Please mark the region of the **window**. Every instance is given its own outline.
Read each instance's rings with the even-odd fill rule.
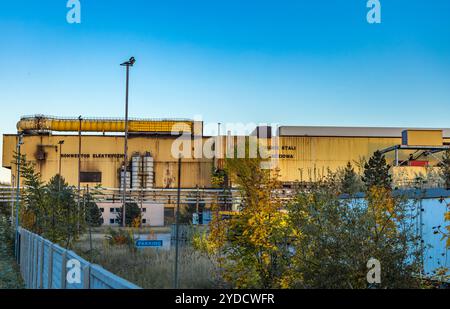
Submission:
[[[146,208],[145,207],[141,210],[144,212],[146,212]]]
[[[104,212],[104,208],[100,208],[100,210],[103,214]]]
[[[114,224],[114,219],[110,219],[110,224]]]
[[[102,175],[102,173],[100,172],[80,172],[80,182],[97,183],[101,183]]]
[[[146,218],[142,219],[142,223],[145,224],[146,224],[146,219],[144,219]]]
[[[121,213],[121,208],[116,208],[116,210],[114,210],[118,213]]]
[[[114,213],[115,212],[115,208],[110,208],[110,213]]]

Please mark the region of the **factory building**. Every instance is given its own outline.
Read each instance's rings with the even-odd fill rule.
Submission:
[[[79,179],[81,188],[98,186],[118,190],[117,195],[112,197],[111,205],[105,204],[101,207],[110,213],[119,203],[123,177],[126,177],[126,187],[132,191],[155,189],[167,190],[177,188],[177,158],[173,154],[174,145],[181,140],[189,142],[183,146],[184,153],[193,154],[184,156],[181,166],[181,188],[196,190],[212,188],[211,175],[213,169],[222,167],[224,151],[229,148],[230,141],[253,138],[262,143],[271,143],[271,150],[275,160],[272,167],[279,169],[282,183],[287,187],[299,182],[315,182],[325,177],[329,170],[336,171],[351,162],[358,172],[358,165],[378,150],[385,154],[395,181],[407,183],[418,176],[427,177],[438,174],[436,167],[450,144],[450,129],[390,128],[281,126],[277,128],[259,127],[249,136],[231,136],[211,137],[203,135],[203,122],[186,119],[178,120],[168,119],[158,120],[130,119],[128,129],[128,163],[123,168],[125,123],[123,119],[100,119],[62,118],[42,116],[22,117],[16,127],[22,135],[21,153],[34,163],[44,182],[59,172],[70,185],[77,186]],[[19,138],[19,134],[3,134],[2,166],[11,170],[12,183],[15,183],[16,167],[14,163],[14,156]],[[141,203],[149,206],[159,204],[150,198]],[[204,155],[199,149],[211,149],[214,155]],[[108,221],[115,219],[110,216],[104,219]],[[161,209],[156,216],[161,218]]]
[[[380,151],[385,155],[387,163],[392,166],[391,173],[397,183],[407,183],[417,177],[428,177],[432,175],[437,176],[438,172],[437,166],[441,159],[444,152],[450,147],[450,129],[440,129],[361,127],[318,127],[296,126],[280,126],[279,131],[279,167],[281,174],[281,180],[288,183],[298,181],[317,181],[326,175],[328,170],[334,171],[345,166],[350,161],[357,171],[362,162],[369,159],[376,150]]]

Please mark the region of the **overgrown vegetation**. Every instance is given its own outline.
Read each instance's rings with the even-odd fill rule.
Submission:
[[[0,289],[18,289],[24,287],[23,281],[20,274],[19,269],[14,257],[14,230],[10,219],[11,213],[9,205],[6,203],[2,203],[0,211]]]
[[[76,200],[76,192],[74,187],[68,185],[60,175],[54,175],[46,185],[41,180],[41,175],[35,171],[35,167],[33,163],[27,161],[25,156],[21,156],[21,176],[23,180],[24,188],[20,205],[20,225],[25,228],[67,248],[70,248],[80,235],[84,227],[84,219],[78,211]]]
[[[408,217],[411,210],[409,204],[401,198],[394,198],[387,189],[380,187],[373,187],[368,190],[366,199],[362,201],[339,199],[337,190],[333,182],[326,181],[307,192],[299,192],[294,202],[288,206],[289,218],[297,236],[292,239],[292,246],[295,251],[292,261],[295,272],[299,274],[293,287],[312,288],[364,288],[368,287],[366,279],[367,270],[366,263],[371,258],[376,258],[381,264],[383,268],[383,281],[376,287],[385,288],[415,288],[419,287],[418,275],[420,271],[420,249],[419,240],[415,235],[412,222]]]
[[[82,256],[101,266],[117,275],[130,281],[144,288],[173,288],[174,264],[174,249],[167,250],[150,248],[140,249],[131,257],[127,245],[116,245],[112,246],[106,241],[97,238],[94,242],[94,247],[96,254],[92,255],[88,253],[89,245],[86,241],[78,243],[75,247],[75,251]],[[190,246],[181,246],[179,254],[179,288],[198,288],[200,289],[219,288],[223,286],[216,274],[215,265],[206,257],[194,249]]]
[[[410,205],[402,197],[395,197],[391,194],[389,168],[383,156],[376,152],[365,166],[363,179],[366,187],[366,196],[364,200],[340,199],[341,193],[354,194],[359,180],[351,165],[347,165],[342,178],[333,173],[323,180],[305,189],[299,188],[293,201],[284,204],[275,194],[279,189],[278,172],[261,169],[261,159],[227,159],[226,169],[240,189],[243,198],[239,214],[223,221],[216,207],[209,234],[196,235],[194,246],[214,261],[221,276],[231,287],[238,288],[367,288],[367,262],[374,257],[383,265],[383,281],[375,287],[384,288],[420,288],[420,257],[423,249],[413,229]]]

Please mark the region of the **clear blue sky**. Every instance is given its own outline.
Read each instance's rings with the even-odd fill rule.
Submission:
[[[66,0],[39,1],[1,0],[0,7],[0,133],[14,133],[18,116],[35,113],[71,116],[122,116],[124,99],[124,69],[118,65],[133,55],[138,60],[131,73],[130,115],[134,117],[190,117],[201,114],[206,122],[262,122],[304,125],[340,125],[450,127],[450,1],[382,0],[382,24],[372,26],[366,22],[366,0],[267,1],[263,0],[189,0],[139,1],[81,0],[82,24],[67,24],[66,19]]]

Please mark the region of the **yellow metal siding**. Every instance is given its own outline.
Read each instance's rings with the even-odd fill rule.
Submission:
[[[280,137],[280,142],[279,151],[281,155],[278,164],[280,171],[282,181],[293,181],[297,180],[310,181],[316,181],[327,175],[328,169],[334,171],[345,166],[349,161],[356,167],[357,163],[364,159],[368,159],[372,155],[374,151],[392,146],[401,143],[401,138],[378,138],[356,137]],[[386,154],[387,163],[392,163],[394,159],[394,153]],[[283,146],[288,147],[295,147],[295,150],[283,149]],[[401,158],[407,159],[407,154],[402,153]]]
[[[443,142],[442,134],[442,130],[407,130],[404,132],[406,139],[405,144],[411,146],[442,146]]]
[[[354,165],[356,172],[361,172],[356,164],[363,159],[368,159],[374,151],[402,143],[401,138],[365,137],[329,137],[299,136],[297,137],[279,137],[279,158],[277,164],[280,170],[282,181],[309,180],[318,180],[326,175],[328,169],[334,171],[345,166],[349,160]],[[102,173],[102,185],[106,187],[120,187],[118,171],[122,163],[123,157],[93,157],[93,154],[123,154],[123,136],[82,135],[82,154],[90,154],[90,158],[81,158],[81,171],[98,171]],[[36,167],[45,182],[58,172],[59,158],[58,141],[63,140],[62,154],[78,154],[78,135],[26,135],[22,147],[22,153],[27,155],[28,159],[36,163]],[[155,187],[175,187],[177,179],[177,159],[172,156],[171,151],[172,145],[176,137],[150,136],[129,137],[129,159],[135,151],[143,154],[149,151],[154,158]],[[214,159],[183,159],[182,174],[182,187],[210,187],[210,174]],[[3,135],[3,167],[11,168],[14,176],[16,167],[12,163],[18,137],[14,135]],[[77,185],[78,159],[74,157],[62,158],[62,174],[70,184]],[[47,157],[44,161],[36,160],[38,145],[42,145]],[[399,160],[407,160],[411,151],[400,151]],[[394,152],[386,155],[387,162],[392,165],[394,160]],[[436,160],[429,156],[423,160],[429,160],[431,165],[436,164]],[[225,153],[226,145],[224,137],[221,138],[222,150]],[[444,138],[444,143],[450,143],[450,138]],[[267,142],[260,139],[261,144]],[[202,144],[207,140],[203,137]]]

